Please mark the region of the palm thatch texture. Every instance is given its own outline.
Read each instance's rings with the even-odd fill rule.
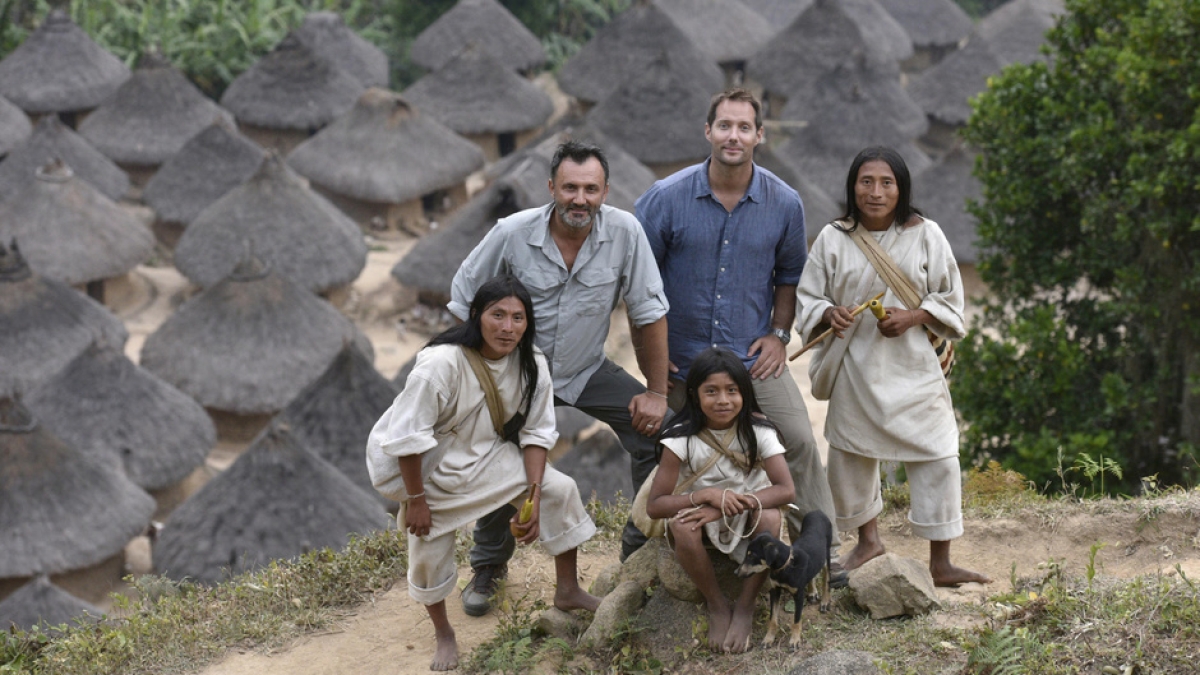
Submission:
[[[1004,65],[994,53],[986,40],[980,34],[971,34],[963,48],[951,53],[938,63],[913,79],[908,88],[909,94],[931,118],[944,123],[954,125],[965,125],[972,111],[969,99],[987,88],[987,79],[1000,71]]]
[[[288,404],[277,419],[288,425],[302,445],[337,468],[365,492],[385,501],[374,489],[364,461],[364,449],[373,426],[393,402],[399,390],[377,371],[372,364],[358,349],[348,342],[324,373]]]
[[[654,4],[664,13],[669,16],[691,41],[704,52],[710,61],[721,64],[744,61],[775,34],[776,30],[763,16],[739,0],[654,0]]]
[[[23,191],[0,204],[0,240],[19,239],[25,256],[33,270],[44,276],[73,284],[81,284],[122,275],[147,259],[153,254],[154,238],[147,227],[85,181],[78,179],[71,168],[60,161],[53,161],[35,172],[35,178]]]
[[[534,71],[545,62],[546,56],[539,39],[497,0],[459,0],[456,4],[419,34],[412,44],[410,54],[413,62],[430,71],[440,69],[468,44],[476,43],[505,67],[521,72]]]
[[[56,626],[81,622],[95,622],[103,616],[104,612],[93,605],[75,597],[54,585],[46,575],[39,575],[0,602],[0,630],[6,630],[12,627],[28,632],[40,624],[49,634],[57,634]]]
[[[624,84],[644,72],[668,54],[673,77],[683,82],[688,82],[709,94],[722,90],[725,85],[725,77],[715,61],[697,47],[666,13],[647,0],[640,0],[603,27],[572,57],[561,68],[557,79],[563,91],[584,101],[595,103],[602,101]]]
[[[356,199],[385,204],[402,204],[428,193],[461,184],[471,172],[483,166],[485,157],[479,147],[450,130],[394,92],[370,88],[363,94],[350,112],[294,149],[287,159],[290,165],[315,183],[335,193]]]
[[[981,20],[977,28],[999,59],[1006,65],[1013,63],[1029,63],[1047,59],[1040,49],[1045,40],[1045,34],[1066,11],[1062,0],[1012,0],[997,8]]]
[[[889,60],[894,63],[908,59],[914,52],[912,39],[907,32],[877,0],[838,0],[845,12],[856,24],[865,40],[871,44]]]
[[[386,54],[346,26],[341,16],[334,12],[322,11],[309,13],[300,27],[295,30],[296,36],[314,52],[331,61],[343,70],[352,75],[365,86],[387,88],[389,84],[389,64]]]
[[[968,200],[982,200],[982,187],[972,173],[975,157],[974,153],[961,146],[948,153],[941,161],[913,176],[914,203],[929,217],[938,223],[949,241],[958,264],[974,264],[978,258],[976,243],[976,219],[967,209]]]
[[[741,0],[744,4],[757,12],[768,20],[768,21],[777,31],[791,24],[800,14],[811,6],[813,0]]]
[[[0,521],[0,578],[52,574],[92,566],[120,552],[129,540],[145,529],[155,508],[155,500],[134,484],[119,470],[100,460],[78,452],[44,429],[16,398],[0,397],[0,512],[5,516]]]
[[[26,114],[8,100],[0,96],[0,157],[9,153],[16,147],[27,140],[32,133],[33,128],[29,118]]]
[[[0,202],[6,201],[22,191],[34,178],[36,170],[51,161],[59,159],[71,167],[76,176],[89,183],[105,196],[114,201],[123,197],[129,189],[130,182],[126,173],[55,116],[47,116],[39,120],[28,140],[14,148],[0,165]]]
[[[196,401],[129,360],[121,350],[99,343],[88,348],[56,375],[27,394],[25,405],[43,423],[47,430],[83,454],[101,458],[122,470],[135,484],[146,490],[159,490],[177,483],[201,465],[216,442],[216,431],[206,412]]]
[[[286,277],[270,271],[255,258],[244,259],[228,277],[185,302],[162,326],[147,338],[139,358],[142,366],[197,400],[204,407],[242,415],[276,413],[326,370],[346,341],[353,341],[366,354],[373,354],[369,343],[353,324],[333,306]]]
[[[314,131],[331,122],[350,109],[365,87],[358,79],[315,51],[292,31],[275,48],[230,83],[220,100],[222,106],[233,113],[239,123],[270,129]]]
[[[41,25],[19,46],[0,62],[0,93],[27,113],[51,113],[81,111],[97,107],[131,76],[129,69],[117,58],[97,44],[60,9],[53,9]]]
[[[243,455],[172,513],[155,545],[154,556],[156,569],[174,579],[188,579],[211,585],[236,574],[261,568],[274,560],[292,558],[314,549],[345,547],[351,533],[366,533],[387,528],[389,517],[378,501],[331,465],[311,452],[286,424],[276,423],[262,432]]]
[[[972,20],[954,0],[878,0],[879,4],[905,29],[915,47],[939,47],[955,45],[969,34],[972,28]]]
[[[142,197],[162,221],[188,225],[206,208],[231,190],[245,183],[258,171],[263,162],[264,152],[257,144],[239,133],[233,125],[218,120],[188,140],[178,152],[164,162],[146,185]]]
[[[100,304],[62,282],[45,278],[32,272],[21,254],[16,241],[0,242],[0,396],[27,391],[53,376],[98,338],[116,350],[124,347],[128,334],[121,320]]]
[[[276,272],[315,292],[325,292],[353,281],[365,266],[367,250],[360,228],[328,201],[308,187],[307,181],[296,175],[277,154],[271,152],[249,182],[231,190],[204,210],[186,229],[175,250],[175,265],[188,279],[203,287],[210,287],[230,274],[250,243],[255,254]]]
[[[532,82],[500,64],[480,47],[471,43],[438,70],[420,79],[403,92],[403,97],[421,112],[456,132],[463,134],[481,134],[525,131],[543,125],[553,112],[553,102],[547,94]]]
[[[154,167],[161,164],[179,151],[188,140],[218,119],[233,121],[232,115],[206,96],[159,53],[152,51],[145,54],[133,76],[79,125],[79,134],[113,161],[129,165]]]

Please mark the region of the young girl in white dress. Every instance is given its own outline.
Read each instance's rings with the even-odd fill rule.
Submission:
[[[656,518],[669,518],[668,531],[678,560],[705,598],[709,622],[708,641],[709,650],[739,653],[748,649],[757,597],[768,573],[763,572],[744,580],[740,596],[732,605],[719,588],[704,540],[741,563],[750,538],[763,531],[779,537],[781,520],[780,508],[792,501],[795,490],[777,431],[760,411],[748,371],[740,359],[728,349],[709,348],[692,363],[686,382],[686,403],[660,435],[660,462],[647,503],[647,515]],[[687,493],[673,494],[678,484],[701,472]]]

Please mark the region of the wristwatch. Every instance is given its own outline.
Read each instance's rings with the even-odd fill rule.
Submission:
[[[773,327],[771,330],[771,334],[778,338],[784,346],[788,345],[791,340],[791,332],[786,329]]]

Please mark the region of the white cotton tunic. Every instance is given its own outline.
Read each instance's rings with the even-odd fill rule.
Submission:
[[[709,470],[698,477],[690,488],[690,493],[709,487],[727,489],[740,494],[753,493],[771,486],[770,480],[761,463],[772,456],[784,454],[785,450],[775,430],[766,426],[754,425],[760,461],[758,466],[746,474],[728,457],[721,455]],[[734,517],[707,523],[704,527],[707,537],[716,548],[739,562],[743,561],[748,542],[748,536],[754,523],[747,512]],[[719,452],[697,436],[662,439],[661,444],[680,459],[681,465],[677,482],[683,482],[708,463],[714,453]],[[731,433],[728,444],[730,450],[744,455],[743,447],[736,433]],[[711,430],[715,437],[722,440],[726,432],[722,430]],[[725,525],[727,519],[731,528]]]
[[[832,336],[814,349],[810,370],[814,395],[830,402],[824,433],[831,446],[866,457],[898,461],[925,461],[958,456],[959,433],[948,387],[925,331],[915,326],[896,338],[884,338],[873,315],[865,310],[841,339]],[[914,283],[923,297],[921,306],[937,320],[929,328],[946,339],[961,339],[965,333],[963,314],[964,296],[960,274],[949,244],[937,223],[927,219],[907,228],[894,224],[876,239]],[[887,287],[850,235],[831,226],[822,229],[814,243],[797,289],[798,305],[797,332],[809,340],[829,306],[859,306]],[[904,307],[890,288],[882,299],[883,307]]]
[[[398,501],[407,499],[397,457],[422,454],[422,474],[426,501],[431,511],[432,525],[427,540],[452,531],[521,496],[528,486],[521,450],[515,445],[497,438],[482,390],[460,345],[436,345],[422,350],[402,392],[375,425],[367,444],[367,464],[373,483],[382,494]],[[518,434],[521,446],[552,447],[557,439],[551,381],[544,356],[537,350],[538,382],[525,425]],[[499,361],[484,360],[491,371],[509,418],[519,410],[521,390],[520,356],[515,351]],[[574,528],[575,545],[591,536],[595,528],[579,504],[583,519],[568,505],[570,513],[548,514],[547,495],[543,490],[542,543]],[[556,472],[547,465],[546,474]]]

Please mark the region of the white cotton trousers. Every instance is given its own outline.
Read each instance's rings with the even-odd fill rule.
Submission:
[[[963,535],[961,496],[961,472],[957,456],[924,462],[903,462],[910,490],[910,509],[908,517],[915,535],[933,541],[947,541]],[[828,474],[837,516],[836,524],[840,531],[854,530],[875,518],[883,511],[879,461],[830,446],[828,456]]]

